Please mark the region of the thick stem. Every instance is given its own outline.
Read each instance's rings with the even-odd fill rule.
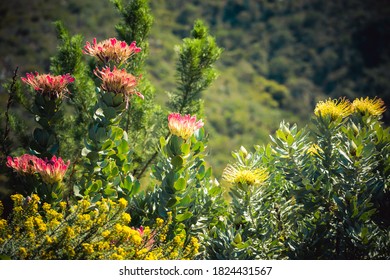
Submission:
[[[16,83],[17,73],[19,67],[17,66],[15,70],[14,69],[14,74],[13,76],[11,85],[9,89],[9,95],[8,99],[7,104],[5,115],[5,126],[2,144],[2,148],[4,155],[10,154],[9,153],[9,152],[6,145],[6,142],[9,136],[10,131],[9,116],[9,111],[12,104],[13,103],[15,87]]]

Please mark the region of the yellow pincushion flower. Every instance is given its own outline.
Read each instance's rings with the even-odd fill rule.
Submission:
[[[236,166],[228,164],[226,168],[224,169],[222,177],[225,181],[235,184],[242,183],[240,184],[254,185],[258,185],[263,183],[268,179],[269,175],[268,171],[264,168],[259,168],[253,169],[247,168],[240,166]]]
[[[362,97],[363,98],[358,98],[354,100],[352,104],[352,108],[354,112],[364,114],[368,114],[374,116],[381,116],[386,110],[383,100],[379,98],[370,99],[369,97],[364,98]]]
[[[344,98],[338,99],[333,99],[333,100],[329,98],[328,100],[318,102],[315,108],[314,112],[316,116],[321,117],[329,117],[332,119],[330,120],[335,120],[339,118],[343,118],[351,114],[352,110],[350,102]]]

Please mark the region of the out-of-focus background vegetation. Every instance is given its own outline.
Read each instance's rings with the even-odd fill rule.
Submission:
[[[224,52],[217,66],[221,75],[204,96],[206,128],[210,135],[209,149],[210,153],[209,161],[218,177],[231,158],[230,151],[238,149],[242,145],[247,147],[268,142],[268,135],[276,129],[282,119],[298,123],[300,127],[307,124],[316,102],[321,99],[345,96],[351,99],[361,96],[379,96],[390,106],[390,4],[388,0],[345,0],[341,1],[309,0],[150,0],[150,6],[155,19],[150,40],[150,54],[147,67],[149,78],[156,88],[157,101],[162,104],[167,100],[167,93],[175,88],[175,55],[174,46],[180,43],[182,38],[187,37],[195,19],[202,19],[209,27]],[[107,0],[15,0],[0,2],[0,83],[10,78],[18,65],[20,75],[33,71],[47,72],[50,62],[49,58],[55,54],[57,42],[53,21],[61,20],[72,34],[81,33],[89,42],[95,37],[100,40],[116,36],[114,25],[120,20],[113,5]],[[0,86],[0,111],[4,113],[8,96]],[[389,109],[383,118],[386,123],[390,122]]]

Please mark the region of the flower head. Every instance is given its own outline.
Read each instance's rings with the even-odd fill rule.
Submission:
[[[203,120],[196,121],[196,116],[185,115],[183,116],[178,113],[171,113],[168,117],[168,125],[169,129],[172,134],[180,137],[186,140],[192,136],[194,132],[201,128],[205,124],[201,121]]]
[[[129,95],[136,94],[143,99],[145,97],[141,93],[137,92],[135,88],[139,79],[131,74],[127,73],[125,69],[117,69],[115,66],[112,71],[109,67],[105,67],[101,70],[95,69],[94,74],[102,80],[101,89],[107,92],[112,92],[116,94],[123,94],[128,101]]]
[[[117,40],[116,38],[111,38],[98,43],[94,37],[92,44],[86,41],[83,52],[88,55],[96,57],[104,63],[111,61],[113,61],[118,64],[121,64],[131,57],[133,55],[141,51],[141,49],[136,46],[136,42],[133,42],[129,45],[124,41]]]
[[[21,155],[23,156],[13,158],[9,156],[7,157],[7,161],[6,165],[21,174],[34,174],[36,171],[36,162],[38,159],[37,157],[32,155],[27,154]]]
[[[26,76],[21,78],[23,82],[33,87],[36,92],[41,94],[46,95],[53,99],[58,98],[63,98],[68,91],[67,87],[69,83],[72,83],[76,80],[69,74],[54,76],[47,74],[40,74],[36,71],[35,74],[31,73],[27,73]]]
[[[247,168],[240,166],[236,166],[228,164],[226,168],[224,169],[222,177],[225,181],[235,184],[242,183],[240,184],[254,185],[258,185],[263,183],[268,179],[269,175],[268,171],[264,168],[259,168],[253,169]]]
[[[38,159],[36,162],[36,170],[41,176],[42,180],[46,183],[51,184],[62,181],[63,178],[70,163],[70,160],[66,164],[61,157],[57,158],[56,156],[53,156],[50,160],[46,159]]]
[[[343,118],[351,114],[351,105],[349,101],[344,98],[338,100],[334,99],[334,100],[329,99],[325,101],[322,101],[318,102],[314,111],[315,115],[321,117],[325,117],[329,116],[332,120],[336,120],[338,118]]]
[[[70,161],[66,163],[60,158],[53,156],[50,160],[46,159],[42,159],[32,155],[25,154],[21,156],[13,158],[8,156],[6,165],[11,168],[22,174],[33,174],[37,173],[41,175],[42,180],[47,183],[53,183],[62,181]]]
[[[364,114],[368,114],[374,116],[380,116],[385,112],[386,108],[385,108],[383,100],[379,98],[369,99],[371,98],[368,97],[364,98],[358,98],[354,100],[352,104],[352,108],[354,112],[358,112]]]

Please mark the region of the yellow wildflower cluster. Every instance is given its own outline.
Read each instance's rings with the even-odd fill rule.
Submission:
[[[170,213],[166,221],[160,218],[156,219],[155,224],[152,228],[148,227],[133,228],[129,224],[131,217],[126,211],[127,203],[126,199],[120,199],[116,202],[108,199],[102,199],[94,204],[85,199],[68,206],[64,201],[54,206],[47,203],[40,204],[40,198],[35,195],[26,198],[18,194],[12,196],[14,207],[9,220],[0,219],[0,255],[15,259],[153,259],[191,259],[197,254],[199,246],[197,239],[192,238],[188,243],[186,234],[177,235],[167,241],[167,234],[172,221]],[[0,201],[0,216],[3,207]]]

